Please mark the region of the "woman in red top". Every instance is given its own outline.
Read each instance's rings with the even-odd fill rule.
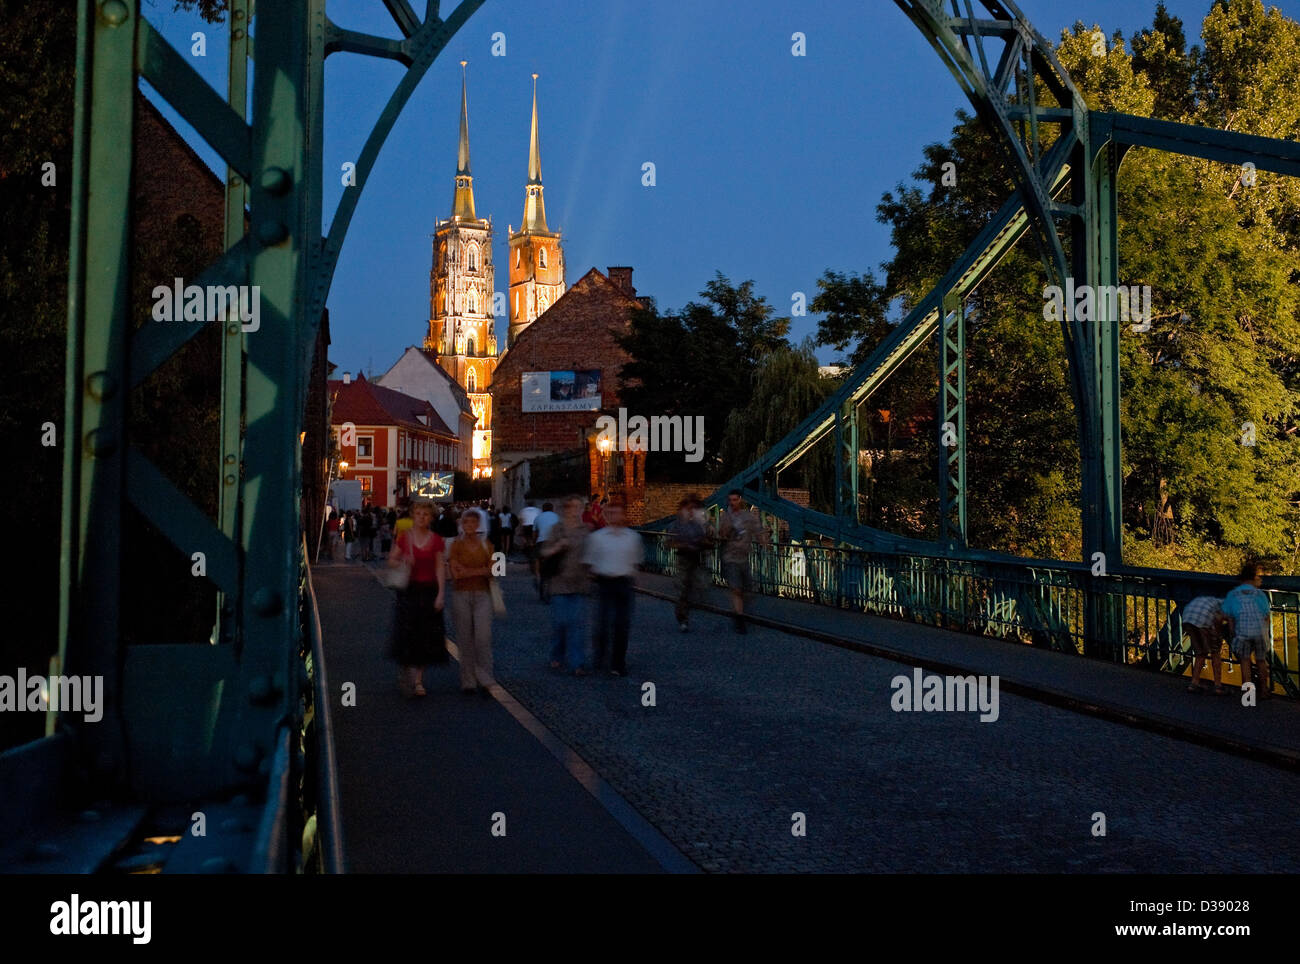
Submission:
[[[412,507],[412,526],[397,536],[389,558],[389,566],[395,568],[404,563],[412,567],[408,588],[397,592],[393,655],[402,668],[399,674],[399,689],[407,696],[424,696],[423,676],[427,665],[448,662],[443,615],[445,579],[444,540],[430,528],[433,515],[431,503],[419,502]]]

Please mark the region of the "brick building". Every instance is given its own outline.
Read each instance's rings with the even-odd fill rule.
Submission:
[[[461,445],[454,431],[450,430],[429,402],[384,387],[359,376],[353,381],[346,373],[343,379],[328,381],[332,400],[331,425],[340,461],[348,464],[339,474],[339,478],[360,480],[363,500],[381,506],[393,506],[407,495],[411,473],[420,471],[455,472]],[[349,445],[341,431],[346,422],[355,429],[355,437]]]
[[[585,482],[575,488],[591,487],[592,491],[612,491],[627,484],[644,487],[644,454],[626,459],[627,470],[621,470],[617,453],[598,452],[595,445],[596,421],[601,414],[616,414],[621,402],[620,370],[631,358],[615,340],[615,334],[628,332],[631,311],[642,306],[632,285],[632,267],[610,267],[607,276],[593,267],[532,323],[523,328],[497,366],[491,386],[494,416],[493,465],[493,501],[518,507],[529,488],[529,461],[567,453],[586,456],[589,465]],[[558,411],[524,411],[524,386],[526,373],[599,372],[599,398],[586,410]],[[627,492],[630,502],[635,500],[635,492]]]

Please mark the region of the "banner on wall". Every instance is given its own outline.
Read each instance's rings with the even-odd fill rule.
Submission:
[[[601,409],[601,370],[575,370],[571,371],[522,372],[522,413],[550,412],[593,411]]]

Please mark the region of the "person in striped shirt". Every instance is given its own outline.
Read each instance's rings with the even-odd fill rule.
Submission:
[[[1207,688],[1200,677],[1208,655],[1212,664],[1215,695],[1222,695],[1226,692],[1221,683],[1222,664],[1221,645],[1226,629],[1227,622],[1222,612],[1221,600],[1214,596],[1204,595],[1195,598],[1182,607],[1181,620],[1184,632],[1189,638],[1194,656],[1189,693],[1203,693]]]
[[[1272,639],[1270,598],[1261,589],[1264,567],[1256,563],[1245,563],[1239,574],[1240,584],[1227,594],[1221,609],[1228,620],[1229,632],[1232,638],[1232,652],[1240,661],[1243,679],[1243,690],[1251,681],[1251,662],[1253,657],[1259,682],[1257,692],[1259,700],[1271,698],[1270,670],[1268,660]]]

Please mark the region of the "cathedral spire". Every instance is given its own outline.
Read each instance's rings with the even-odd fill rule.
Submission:
[[[521,232],[547,232],[540,162],[540,144],[537,109],[536,82],[538,74],[534,73],[532,113],[530,141],[529,176],[526,186],[526,202]]]
[[[453,210],[453,216],[460,219],[476,219],[470,165],[467,99],[467,87],[465,69],[467,62],[461,60],[462,72],[462,100],[459,139],[458,162]]]

